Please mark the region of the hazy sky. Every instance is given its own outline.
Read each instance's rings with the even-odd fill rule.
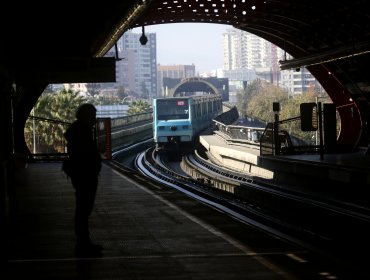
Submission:
[[[231,26],[218,24],[196,23],[179,23],[175,24],[165,24],[149,26],[145,27],[145,33],[156,33],[157,43],[157,62],[162,65],[186,64],[187,65],[194,63],[196,68],[196,72],[208,72],[208,71],[223,67],[223,34],[227,28],[231,28]],[[137,33],[141,33],[141,27],[133,29],[133,32]]]

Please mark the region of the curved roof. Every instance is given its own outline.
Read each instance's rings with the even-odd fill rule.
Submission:
[[[182,81],[171,90],[173,96],[177,96],[176,95],[186,91],[193,92],[199,91],[199,92],[203,91],[204,92],[211,92],[214,94],[220,94],[219,90],[211,83],[206,80],[206,79],[198,77],[189,77],[191,78],[187,78],[180,80]]]
[[[31,2],[9,1],[0,14],[1,41],[0,48],[0,70],[7,71],[12,75],[22,68],[23,75],[32,74],[32,81],[27,80],[28,84],[47,82],[41,75],[48,75],[49,81],[55,77],[49,73],[60,67],[84,69],[85,59],[102,56],[126,30],[137,26],[185,22],[200,22],[220,24],[228,24],[259,36],[273,43],[293,56],[294,60],[281,62],[282,68],[291,68],[306,67],[324,87],[336,105],[342,121],[341,133],[338,140],[341,144],[354,146],[368,138],[367,134],[370,109],[370,75],[368,75],[370,64],[370,16],[366,0],[339,1],[329,0],[201,0],[127,0],[93,4],[68,1],[50,4],[40,4]],[[36,75],[32,68],[55,65],[47,74],[39,70]],[[28,86],[34,90],[40,87]],[[31,99],[30,104],[35,102],[35,98]],[[24,87],[26,92],[27,85],[25,81]]]
[[[370,98],[370,77],[367,70],[370,65],[370,16],[367,8],[366,1],[318,1],[306,0],[298,1],[290,0],[286,1],[272,0],[262,1],[258,0],[210,1],[184,0],[167,0],[163,1],[150,1],[146,10],[135,22],[134,26],[186,22],[201,22],[221,24],[229,24],[240,29],[257,35],[271,42],[281,48],[295,58],[289,61],[281,61],[281,69],[305,67],[312,73],[325,89],[335,104],[342,120],[341,133],[338,141],[344,145],[356,145],[368,137],[366,133]]]

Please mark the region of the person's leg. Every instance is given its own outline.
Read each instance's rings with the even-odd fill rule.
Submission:
[[[89,226],[89,218],[92,212],[94,205],[96,193],[97,185],[97,181],[90,178],[83,180],[74,180],[75,194],[76,199],[75,220],[76,248],[79,251],[89,251],[89,253],[94,253],[94,252],[102,249],[100,245],[93,244],[90,239]]]
[[[82,190],[77,188],[76,191],[75,196],[76,200],[75,213],[74,230],[75,228],[76,239],[77,243],[82,244],[90,241],[88,220],[90,213],[91,213],[88,201],[87,200],[85,192]]]

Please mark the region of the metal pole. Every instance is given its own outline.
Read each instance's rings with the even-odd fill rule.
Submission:
[[[111,118],[105,118],[104,121],[105,140],[105,155],[106,159],[111,160],[112,158],[112,150],[111,135],[112,131],[111,126]]]
[[[280,147],[279,130],[279,118],[280,106],[279,102],[273,102],[274,121],[273,126],[273,132],[274,150],[274,155],[279,155],[280,153]]]
[[[322,161],[323,157],[323,141],[322,124],[322,106],[321,102],[318,102],[318,108],[319,116],[318,114],[319,128],[320,144],[320,158]]]
[[[318,130],[316,130],[315,133],[315,144],[317,147],[318,143]],[[317,96],[315,97],[316,101],[316,105],[318,106],[318,97]],[[320,109],[319,110],[320,112]]]
[[[275,113],[274,118],[274,155],[279,155],[280,153],[279,133],[279,114],[277,113]]]
[[[35,119],[36,118],[32,118],[33,130],[33,154],[36,154],[36,142],[35,127]],[[34,117],[34,107],[32,110],[32,116]]]

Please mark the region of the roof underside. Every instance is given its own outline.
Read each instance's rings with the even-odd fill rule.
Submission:
[[[227,24],[259,36],[273,43],[293,56],[297,60],[281,63],[284,68],[307,67],[323,85],[325,79],[315,67],[319,64],[332,73],[346,91],[350,93],[355,101],[366,103],[367,108],[370,101],[370,76],[368,72],[370,64],[370,19],[366,0],[336,1],[332,0],[280,0],[131,0],[95,4],[91,3],[84,5],[79,2],[65,1],[58,3],[40,5],[30,2],[21,3],[14,1],[7,3],[7,9],[2,9],[0,16],[1,35],[0,58],[2,62],[10,65],[36,62],[41,59],[90,58],[102,56],[127,29],[145,25],[149,25],[188,22]]]
[[[367,72],[370,61],[370,20],[366,1],[322,1],[302,0],[278,1],[272,0],[262,1],[258,0],[210,1],[184,0],[164,0],[160,1],[147,1],[148,7],[144,13],[136,19],[132,27],[160,24],[188,22],[199,22],[221,24],[228,24],[240,29],[257,35],[273,43],[293,56],[297,60],[286,63],[282,62],[282,68],[288,68],[308,67],[325,63],[327,67],[356,98],[369,100],[369,76]]]

